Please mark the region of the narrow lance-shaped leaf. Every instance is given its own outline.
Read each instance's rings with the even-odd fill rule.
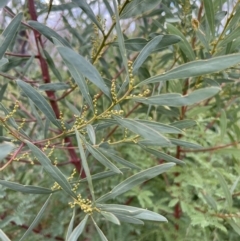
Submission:
[[[104,4],[108,11],[111,17],[112,16],[114,15],[114,13],[108,0],[103,0]]]
[[[39,212],[36,217],[33,221],[32,223],[22,237],[19,241],[21,241],[25,239],[26,237],[33,229],[41,219],[45,210],[47,207],[49,202],[52,195],[51,193],[50,195]]]
[[[213,36],[215,35],[215,16],[213,2],[212,0],[203,0],[204,4],[205,14],[211,31]]]
[[[163,37],[159,44],[155,47],[157,48],[152,51],[154,52],[158,51],[162,50],[162,49],[174,44],[178,43],[178,42],[182,41],[181,37],[180,37],[176,35],[172,35],[166,34],[167,35],[163,35]]]
[[[125,45],[126,49],[133,51],[141,51],[147,43],[149,43],[150,42],[143,38],[131,38],[133,39],[129,39],[125,40]],[[153,52],[159,51],[162,49],[167,47],[171,45],[179,42],[182,40],[179,36],[175,35],[160,35],[162,36],[162,40],[159,43],[152,51]]]
[[[50,160],[41,150],[31,143],[27,141],[26,142],[29,148],[33,153],[41,164],[46,172],[61,186],[63,190],[67,192],[68,194],[74,198],[77,198],[75,193],[71,190],[71,187],[63,173],[55,166],[53,165],[52,164]]]
[[[71,48],[71,46],[67,40],[66,40],[62,37],[56,32],[50,28],[36,21],[28,21],[28,24],[32,27],[38,31],[48,39],[52,42],[53,42],[53,37],[55,38],[63,44],[63,45],[68,47]]]
[[[223,109],[221,112],[223,113],[221,113],[220,122],[220,129],[221,133],[220,138],[222,141],[226,133],[227,129],[227,118],[226,113]]]
[[[149,42],[147,44],[142,50],[139,54],[135,61],[134,60],[133,69],[133,73],[136,73],[137,71],[141,66],[147,58],[152,52],[161,41],[163,37],[163,35],[159,35],[154,38]]]
[[[157,213],[153,212],[149,210],[131,206],[126,205],[112,204],[97,204],[97,207],[101,209],[102,211],[106,211],[114,213],[117,217],[117,214],[122,214],[137,218],[139,219],[153,221],[167,221],[167,219],[163,216]]]
[[[69,70],[72,76],[79,88],[79,89],[87,103],[90,107],[93,112],[93,105],[92,101],[86,81],[81,71],[81,60],[79,60],[79,55],[75,52],[67,48],[62,50],[57,47],[57,48]],[[68,49],[67,50],[66,54],[64,54],[66,49]],[[68,53],[68,50],[70,50],[70,53]]]
[[[27,185],[23,185],[13,182],[2,180],[0,180],[0,184],[10,189],[24,193],[35,194],[49,194],[53,192],[51,189],[41,187],[37,186]]]
[[[48,65],[56,77],[60,82],[64,82],[63,81],[62,77],[60,73],[56,67],[54,62],[53,60],[47,51],[43,49],[43,52],[46,58]]]
[[[120,223],[118,219],[113,213],[105,211],[102,211],[100,212],[101,214],[105,219],[118,225],[120,225]]]
[[[48,84],[43,84],[39,86],[39,90],[44,91],[55,91],[62,90],[66,90],[70,88],[71,88],[69,84],[63,83],[46,83]]]
[[[82,233],[86,225],[89,215],[86,215],[84,218],[77,226],[73,231],[67,240],[68,241],[77,241],[79,237]]]
[[[87,132],[90,139],[93,145],[97,144],[96,143],[96,136],[93,126],[89,124],[88,126],[87,124]]]
[[[78,146],[80,154],[83,167],[83,168],[85,172],[88,183],[88,184],[91,194],[93,200],[95,203],[95,198],[94,193],[92,181],[90,172],[87,161],[84,150],[82,144],[82,142],[80,134],[77,130],[75,130],[76,138],[77,138]]]
[[[103,233],[101,229],[100,229],[95,221],[91,215],[91,217],[95,227],[96,228],[99,235],[101,239],[101,241],[108,241],[108,240],[104,234]]]
[[[0,103],[2,101],[4,94],[7,88],[8,84],[7,83],[3,85],[2,84],[0,91]],[[1,61],[1,60],[0,59],[0,61]]]
[[[0,60],[0,67],[9,62],[7,58],[3,58],[1,59]]]
[[[154,83],[161,81],[168,80],[177,79],[181,79],[190,77],[194,77],[206,74],[208,74],[220,71],[237,64],[240,63],[240,54],[230,54],[232,55],[227,55],[213,58],[206,60],[199,60],[190,62],[179,66],[165,73],[160,75],[154,76],[141,82],[139,85]]]
[[[66,240],[68,240],[73,230],[74,221],[75,217],[75,206],[73,209],[73,214],[69,224],[66,236]]]
[[[234,191],[238,185],[238,184],[240,180],[240,176],[239,175],[237,179],[236,179],[231,187],[230,192],[232,195],[234,192]]]
[[[167,170],[175,165],[175,163],[167,163],[165,164],[159,165],[140,172],[128,178],[113,188],[110,193],[108,193],[104,195],[97,200],[98,203],[104,201],[115,198],[125,192],[133,188],[133,187],[142,183],[157,176],[162,173],[167,171]]]
[[[184,132],[176,127],[169,125],[164,124],[157,122],[153,121],[141,120],[138,119],[137,121],[144,124],[161,133],[178,134],[183,134]]]
[[[225,195],[229,208],[231,208],[233,203],[232,198],[232,196],[229,188],[228,187],[228,186],[224,178],[221,173],[217,171],[216,173],[218,177],[219,181]]]
[[[49,0],[49,5],[47,14],[46,19],[47,19],[51,11],[53,3],[53,0]]]
[[[133,51],[141,51],[143,48],[148,42],[146,39],[142,38],[131,38],[133,39],[128,39],[124,41],[125,47],[127,49]]]
[[[42,119],[39,114],[34,104],[31,99],[28,98],[29,102],[32,112],[35,117],[37,121],[38,126],[41,127],[42,130],[44,130],[44,125]]]
[[[212,207],[216,212],[217,210],[217,204],[213,197],[211,195],[204,191],[203,193],[202,191],[202,194],[204,198],[210,207]]]
[[[14,18],[3,32],[0,37],[0,58],[1,60],[8,47],[12,41],[21,23],[21,22],[23,15],[22,13],[17,14]]]
[[[171,123],[170,125],[175,127],[179,129],[184,129],[189,128],[196,125],[196,121],[190,120],[189,120],[185,119],[187,120],[182,120]]]
[[[143,221],[132,216],[130,216],[123,214],[118,213],[114,215],[117,217],[123,224],[123,222],[128,223],[140,225],[144,225],[144,222]]]
[[[14,144],[10,142],[3,142],[5,143],[1,143],[0,146],[0,161],[2,161],[6,156],[7,158],[7,154],[8,156],[14,148]]]
[[[10,0],[1,0],[0,4],[0,8],[2,8],[6,6]]]
[[[165,153],[161,152],[160,151],[149,148],[144,147],[144,151],[145,150],[150,153],[156,156],[157,157],[169,162],[173,162],[177,164],[185,164],[184,162],[176,158]]]
[[[229,219],[227,220],[228,222],[237,234],[240,236],[240,227],[236,222],[236,221]]]
[[[232,41],[239,37],[240,25],[239,27],[235,29],[224,38],[223,39],[219,44],[218,47],[224,47],[222,46],[226,45]]]
[[[172,106],[176,107],[192,105],[204,100],[212,97],[218,93],[221,89],[217,87],[210,87],[208,88],[199,89],[195,91],[194,91],[189,94],[184,96],[180,94],[176,93],[171,93],[148,97],[137,97],[131,98],[134,100],[145,104],[162,105]]]
[[[72,0],[73,4],[74,3],[84,11],[87,15],[93,22],[95,24],[96,24],[101,31],[103,34],[103,32],[102,28],[94,14],[94,13],[87,2],[85,1],[87,0]]]
[[[111,170],[117,173],[121,173],[122,175],[122,172],[107,158],[99,149],[94,147],[87,143],[86,142],[86,146],[88,150],[98,161]]]
[[[139,167],[132,163],[114,154],[109,151],[102,148],[101,149],[102,153],[103,152],[114,161],[119,163],[127,167],[129,167],[133,169],[140,169]]]
[[[83,87],[84,86],[81,82],[86,81],[82,78],[78,83],[77,80],[79,77],[79,72],[83,75],[99,88],[102,92],[110,98],[110,91],[109,89],[103,80],[96,68],[82,56],[76,53],[76,52],[69,48],[60,46],[57,46],[57,48],[64,61],[66,61],[68,67],[72,67],[68,70],[71,70],[71,74],[73,74],[74,72],[74,77],[75,81]],[[88,95],[90,94],[87,91]]]
[[[107,178],[112,176],[116,176],[116,172],[110,171],[103,171],[105,172],[100,172],[91,176],[92,180],[99,180]],[[128,169],[130,168],[126,168],[127,167],[123,168],[118,169],[123,173],[130,170]],[[80,182],[85,182],[88,180],[85,178],[83,179],[81,179]]]
[[[55,114],[51,107],[44,97],[33,88],[30,84],[26,83],[23,81],[18,79],[16,81],[18,85],[27,96],[31,99],[38,109],[42,111],[49,120],[56,126],[60,128],[61,128],[61,125],[57,119]]]
[[[121,19],[131,18],[145,13],[153,9],[162,2],[160,1],[162,0],[133,0],[129,2],[120,15]]]
[[[3,241],[11,241],[4,232],[0,229],[0,239]]]
[[[169,23],[167,23],[167,29],[169,32],[169,33],[179,36],[182,40],[182,41],[178,43],[178,45],[181,49],[182,51],[190,61],[196,60],[195,59],[195,55],[192,49],[192,48],[189,43],[185,37],[182,33],[182,32],[178,30],[175,26]]]
[[[153,140],[159,143],[164,144],[162,143],[168,144],[170,143],[168,139],[161,135],[160,133],[146,125],[134,120],[122,118],[117,116],[113,116],[116,121],[122,126],[139,135],[147,139],[151,138]]]
[[[170,140],[172,144],[179,146],[182,146],[188,148],[199,149],[203,148],[201,145],[194,143],[186,141],[181,140],[179,139],[169,138],[169,140]]]
[[[116,20],[115,19],[116,23],[117,38],[120,51],[121,56],[123,61],[123,64],[127,73],[128,81],[129,79],[129,74],[128,67],[127,58],[126,47],[125,49],[123,34],[121,29],[119,16],[118,13],[118,9],[117,5],[116,0],[113,0],[114,7]]]

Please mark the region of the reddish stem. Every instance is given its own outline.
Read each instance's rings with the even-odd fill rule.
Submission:
[[[41,35],[38,31],[34,30],[33,29],[35,38],[39,59],[44,83],[50,83],[51,81],[47,63],[43,56],[42,57],[41,51],[44,47],[41,37]],[[46,91],[46,93],[49,99],[52,108],[57,118],[59,119],[60,115],[60,113],[58,105],[56,101],[56,99],[54,91]],[[67,150],[70,156],[70,160],[71,162],[80,173],[81,167],[81,163],[74,149],[71,148]],[[34,0],[29,0],[28,3],[29,13],[31,17],[32,20],[37,21],[37,15]],[[70,138],[65,136],[64,141],[66,142],[68,147],[72,147],[73,145]],[[84,178],[85,177],[85,173],[83,171],[80,177]]]
[[[181,209],[179,201],[175,206],[174,209],[174,216],[177,220],[178,219],[181,217]],[[185,116],[186,110],[187,112],[187,107],[183,105],[181,109],[180,120],[183,120]],[[188,91],[189,85],[189,79],[186,79],[186,81],[182,93],[183,91],[183,95],[186,95]],[[181,150],[180,146],[177,146],[176,149],[176,158],[181,160]],[[178,230],[180,225],[176,224],[175,225],[176,230]],[[178,139],[181,139],[182,137],[182,135],[180,133],[178,136]],[[176,177],[180,174],[178,173],[179,172],[175,173],[175,177]],[[176,183],[176,185],[180,187],[180,183]]]

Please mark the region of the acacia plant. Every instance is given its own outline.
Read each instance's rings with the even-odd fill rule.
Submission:
[[[65,240],[69,241],[86,240],[165,240],[237,240],[240,234],[238,186],[240,172],[237,146],[240,135],[239,123],[238,86],[240,57],[239,48],[240,39],[239,35],[240,1],[190,0],[160,0],[88,1],[84,0],[60,1],[49,1],[49,5],[41,1],[27,0],[22,2],[5,0],[0,3],[2,10],[2,29],[0,45],[0,86],[0,158],[1,162],[0,175],[0,237],[3,241],[16,240]]]

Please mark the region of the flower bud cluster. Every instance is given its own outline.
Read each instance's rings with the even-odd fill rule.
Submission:
[[[111,88],[111,92],[113,103],[117,103],[117,99],[116,88],[116,81],[114,78],[112,81]]]
[[[107,118],[111,118],[113,114],[114,115],[123,115],[124,111],[122,110],[112,110],[110,111],[109,111],[101,115],[100,118],[102,118],[106,119]]]
[[[61,125],[63,132],[66,132],[66,129],[63,117],[63,113],[61,112],[60,111],[60,116],[59,117]]]
[[[22,128],[23,130],[24,123],[25,125],[26,119],[24,118],[22,118],[22,122],[21,123],[18,127],[18,133]]]
[[[140,93],[136,95],[131,94],[130,97],[147,97],[150,93],[150,91],[151,90],[147,89],[146,90],[145,89],[143,93]]]
[[[85,213],[91,215],[92,215],[94,211],[95,211],[99,212],[100,210],[95,207],[93,207],[91,200],[87,199],[83,199],[79,193],[77,196],[77,200],[73,200],[75,201],[69,203],[70,207],[72,208],[76,207],[74,206],[76,205],[80,206],[81,210]]]
[[[6,121],[14,115],[19,107],[19,103],[17,100],[12,111],[7,115],[6,116],[4,120],[3,119],[4,123]]]
[[[75,129],[75,128],[77,129],[81,127],[82,125],[87,123],[86,119],[85,118],[85,117],[87,113],[87,107],[85,104],[82,108],[82,111],[81,116],[75,115],[74,116],[76,119],[74,124],[71,130],[72,131],[76,130]]]
[[[134,77],[132,71],[133,73],[133,62],[129,60],[128,63],[129,79],[130,77],[129,83],[129,87],[132,88],[133,86],[134,81]]]
[[[59,190],[61,189],[61,186],[56,182],[54,182],[54,184],[51,188],[52,191]]]
[[[94,95],[93,99],[94,113],[96,116],[98,112],[97,105],[97,101],[99,97],[99,94],[95,94],[97,95]]]

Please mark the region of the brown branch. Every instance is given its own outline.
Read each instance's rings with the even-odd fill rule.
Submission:
[[[4,170],[12,161],[13,163],[13,161],[15,158],[20,152],[24,145],[24,143],[21,143],[21,144],[18,148],[14,153],[9,161],[4,165],[2,165],[4,166],[0,168],[0,171]]]
[[[239,144],[239,141],[237,141],[235,142],[219,146],[212,147],[208,148],[198,149],[193,150],[189,149],[181,149],[181,152],[185,152],[183,153],[190,152],[207,152],[214,151],[225,148],[231,146],[233,146]]]
[[[23,58],[30,58],[33,56],[31,55],[19,54],[17,53],[5,52],[5,55],[18,57]],[[39,55],[35,55],[34,58],[39,58]]]

